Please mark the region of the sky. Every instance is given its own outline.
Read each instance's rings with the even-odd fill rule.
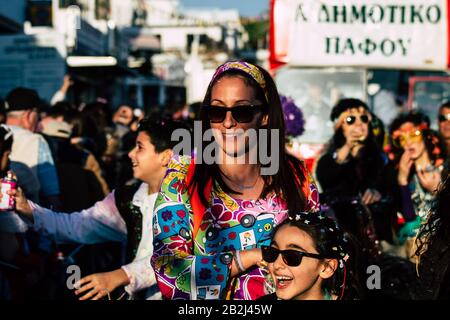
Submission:
[[[241,16],[256,16],[260,14],[265,11],[268,11],[269,4],[269,0],[181,0],[180,4],[184,7],[189,8],[202,7],[211,8],[234,9],[238,9]]]

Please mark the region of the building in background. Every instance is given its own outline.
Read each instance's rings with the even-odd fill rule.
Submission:
[[[12,25],[20,26],[14,34],[3,32],[0,38],[0,95],[4,96],[8,91],[17,86],[24,86],[36,89],[44,99],[49,101],[54,93],[60,88],[65,74],[70,74],[75,81],[72,91],[72,99],[79,100],[73,102],[89,101],[101,96],[111,101],[115,98],[121,99],[120,92],[120,77],[116,77],[117,74],[126,73],[127,45],[115,32],[114,25],[109,22],[109,0],[57,0],[35,1],[18,0],[16,1],[2,2],[0,6],[0,16],[5,17],[13,21]]]
[[[70,74],[75,81],[68,98],[77,104],[101,97],[110,101],[113,106],[123,102],[132,104],[146,109],[170,105],[196,102],[203,96],[209,79],[215,68],[227,59],[240,57],[248,37],[242,24],[237,10],[222,10],[214,9],[190,10],[182,8],[179,0],[18,0],[0,3],[0,96],[4,96],[8,91],[17,86],[24,86],[36,89],[44,99],[49,100],[61,85],[65,74]]]
[[[230,57],[238,57],[247,38],[237,10],[200,9],[190,10],[182,8],[179,0],[112,0],[111,5],[111,16],[117,27],[130,41],[132,48],[129,59],[129,66],[140,69],[151,70],[151,74],[137,79],[132,77],[127,80],[137,100],[146,105],[154,103],[156,99],[165,105],[191,103],[199,101],[199,97],[203,96],[212,71],[221,63]]]
[[[23,23],[25,22],[26,8],[26,1],[15,1],[14,5],[11,4],[12,1],[0,1],[0,35],[8,34],[21,33],[23,30]]]

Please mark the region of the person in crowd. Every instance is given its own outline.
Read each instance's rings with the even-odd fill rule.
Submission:
[[[36,178],[40,187],[39,191],[40,203],[58,209],[60,206],[60,193],[56,168],[48,144],[42,136],[34,132],[38,122],[38,109],[40,105],[40,99],[36,91],[31,89],[19,87],[9,92],[5,100],[5,109],[7,113],[7,119],[6,124],[13,130],[14,140],[10,157],[11,161],[19,165],[28,167],[32,172],[35,177],[29,177],[29,171],[23,171],[17,166],[13,167],[18,177],[25,185],[29,186],[33,184],[29,178]]]
[[[64,121],[66,114],[76,109],[69,102],[65,101],[61,101],[56,103],[56,104],[41,111],[40,115],[40,119],[37,126],[37,132],[42,132],[48,122],[57,121]]]
[[[2,98],[0,98],[0,124],[2,124],[6,123],[6,113],[4,107],[4,102]]]
[[[440,136],[443,141],[445,145],[446,153],[447,158],[449,158],[450,152],[450,101],[447,101],[440,106],[438,116],[439,132]]]
[[[262,258],[267,264],[271,278],[275,285],[276,292],[260,299],[303,300],[339,300],[356,298],[355,294],[356,282],[350,280],[354,275],[349,262],[349,242],[346,238],[336,222],[322,214],[308,213],[300,213],[291,216],[275,229],[271,245],[262,247]]]
[[[131,164],[130,160],[127,156],[128,152],[132,149],[137,134],[135,129],[130,128],[136,119],[134,112],[136,110],[142,111],[139,109],[135,109],[128,105],[121,105],[115,112],[112,119],[113,125],[113,131],[111,134],[108,144],[109,147],[106,153],[110,155],[110,162],[113,163],[115,180],[115,185],[121,185],[132,179]]]
[[[436,200],[426,222],[420,228],[416,241],[417,249],[415,253],[417,260],[417,269],[419,282],[419,286],[415,293],[415,299],[443,299],[447,300],[450,299],[450,212],[448,208],[450,207],[450,176],[448,172],[448,161],[447,166],[446,175],[442,183],[436,196]]]
[[[168,114],[175,120],[187,120],[189,117],[189,106],[190,105],[177,102],[172,102],[168,104],[167,109]]]
[[[326,200],[333,210],[336,217],[346,231],[355,235],[363,226],[358,226],[358,216],[353,214],[351,202],[355,199],[360,199],[363,205],[367,206],[371,209],[374,222],[374,227],[378,238],[389,242],[393,242],[392,226],[395,219],[395,213],[393,201],[383,203],[393,191],[395,185],[394,172],[386,156],[380,148],[372,126],[372,116],[366,103],[358,99],[347,98],[339,100],[333,108],[330,116],[335,128],[335,132],[326,151],[317,162],[316,175],[319,183],[322,188]]]
[[[318,193],[314,183],[304,164],[285,152],[284,122],[280,99],[273,79],[263,68],[243,61],[229,61],[218,67],[209,85],[200,112],[204,132],[212,128],[216,160],[209,164],[199,160],[200,155],[209,146],[209,142],[203,141],[201,149],[197,150],[196,157],[174,157],[170,163],[155,205],[154,232],[154,253],[152,261],[162,295],[166,299],[256,299],[273,291],[266,279],[267,271],[258,265],[262,259],[261,246],[269,244],[273,228],[287,218],[288,212],[309,211],[319,211]],[[268,135],[278,140],[270,139],[271,154],[279,155],[276,172],[263,172],[270,164],[247,160],[265,143],[247,139],[244,134],[264,127]]]
[[[97,181],[92,181],[92,185],[100,184],[102,191],[101,199],[108,194],[110,190],[103,176],[102,168],[94,155],[80,144],[72,142],[74,131],[78,131],[80,122],[76,121],[81,117],[76,109],[72,105],[67,102],[58,102],[49,110],[44,118],[42,118],[38,125],[41,133],[49,144],[54,159],[57,165],[60,160],[64,163],[80,164],[83,170],[91,171],[94,175]],[[75,198],[68,201],[80,207],[63,207],[62,211],[77,211],[83,208],[89,207],[93,204],[88,204]],[[75,172],[68,172],[71,170],[63,170],[62,174],[75,176]],[[69,189],[61,187],[67,191],[76,186],[69,186]],[[96,196],[100,193],[96,192],[92,199],[97,199]],[[58,175],[61,176],[61,170],[58,168]],[[71,179],[68,176],[66,181]],[[65,194],[64,190],[60,193]],[[59,148],[60,144],[63,147]],[[85,192],[89,192],[87,189]]]
[[[36,249],[34,240],[30,236],[28,224],[12,211],[0,211],[0,300],[22,300],[28,297],[33,297],[36,292],[36,288],[46,282],[47,278],[46,273],[49,260],[47,253]],[[0,177],[5,177],[10,168],[9,156],[12,150],[13,138],[13,133],[8,126],[2,124],[0,127]],[[17,185],[23,188],[22,182],[18,182]]]
[[[61,87],[53,96],[50,101],[50,103],[53,107],[56,103],[64,101],[66,98],[67,93],[69,89],[74,83],[73,78],[69,75],[65,75],[63,81],[63,83]]]
[[[397,169],[397,180],[399,191],[399,197],[398,201],[401,213],[405,219],[405,223],[399,232],[399,241],[402,245],[408,239],[411,246],[416,235],[421,222],[426,221],[428,213],[435,198],[435,192],[441,180],[441,174],[445,158],[441,142],[437,134],[430,129],[430,122],[428,117],[420,111],[411,111],[409,112],[400,114],[391,124],[389,129],[390,135],[390,147],[389,156]],[[411,258],[413,251],[407,249],[407,255]]]
[[[48,143],[55,161],[58,174],[62,204],[61,211],[68,212],[78,211],[93,206],[96,202],[101,200],[109,193],[109,189],[101,174],[101,170],[98,163],[93,155],[71,143],[70,141],[72,128],[66,121],[48,121],[43,129],[42,134]]]
[[[27,229],[27,225],[19,218],[9,211],[2,211],[0,214],[0,289],[0,300],[18,298],[17,293],[13,295],[14,287],[11,291],[11,285],[14,286],[11,282],[10,270],[12,272],[10,265],[15,265],[15,259],[20,249],[20,242],[17,234],[24,234]],[[9,168],[9,154],[10,156],[13,140],[13,133],[6,125],[2,124],[0,126],[0,174],[1,178],[5,177]]]
[[[113,119],[112,120],[114,124],[118,124],[122,125],[128,128],[133,120],[134,116],[133,112],[134,110],[135,109],[130,106],[125,104],[120,106],[119,106],[113,115]]]
[[[168,164],[172,156],[172,149],[175,144],[171,139],[172,132],[178,128],[180,124],[165,119],[144,119],[139,126],[139,132],[135,146],[129,154],[132,161],[134,177],[142,182],[134,185],[121,187],[111,192],[107,197],[90,208],[69,214],[51,211],[40,206],[26,199],[20,189],[10,192],[16,199],[16,211],[23,216],[32,221],[34,228],[51,236],[58,242],[97,243],[112,241],[126,242],[126,264],[119,269],[110,272],[89,275],[80,280],[79,287],[75,293],[80,296],[80,300],[91,299],[96,300],[109,295],[113,290],[121,286],[126,286],[125,290],[133,297],[138,297],[142,292],[147,299],[159,299],[160,295],[153,270],[149,262],[153,251],[152,219],[154,203]]]
[[[81,114],[83,123],[83,128],[82,136],[91,143],[86,145],[86,148],[93,153],[102,165],[104,165],[104,157],[108,147],[108,135],[112,130],[112,116],[108,104],[102,100],[89,103],[81,110]]]

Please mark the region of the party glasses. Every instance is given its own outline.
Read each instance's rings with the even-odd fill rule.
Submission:
[[[351,125],[355,123],[357,117],[353,115],[350,115],[346,117],[345,116],[345,120],[346,124]],[[369,121],[369,116],[367,115],[360,115],[359,118],[361,122],[367,124]]]
[[[403,148],[410,140],[413,144],[414,143],[422,141],[422,133],[421,131],[417,129],[418,130],[414,130],[407,132],[400,133],[393,141],[394,145]]]
[[[204,111],[205,110],[209,120],[213,123],[220,123],[224,121],[226,117],[227,112],[230,111],[233,117],[237,122],[242,123],[247,123],[252,121],[256,113],[261,111],[265,109],[267,105],[241,105],[230,108],[226,107],[209,105],[207,106],[203,106]]]
[[[286,265],[293,267],[299,266],[304,256],[313,258],[318,259],[324,259],[323,255],[309,253],[295,250],[280,250],[276,248],[269,246],[261,246],[263,260],[269,263],[275,262],[279,254],[281,254],[283,260]]]
[[[450,121],[450,113],[448,113],[445,115],[440,114],[438,117],[438,120],[439,122]]]

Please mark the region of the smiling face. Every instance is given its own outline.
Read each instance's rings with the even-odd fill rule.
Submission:
[[[165,165],[164,152],[157,153],[154,146],[151,142],[150,137],[144,132],[140,132],[136,140],[136,144],[134,148],[130,151],[128,155],[132,162],[133,174],[134,178],[138,179],[147,183],[151,184],[155,178],[158,178],[161,174],[161,172],[165,171]]]
[[[269,271],[275,284],[277,297],[283,300],[294,300],[318,298],[322,296],[321,286],[322,280],[331,276],[334,272],[323,272],[326,266],[323,260],[307,257],[303,257],[299,266],[289,266],[283,261],[281,253],[274,262],[268,264]],[[317,254],[319,253],[315,248],[313,240],[309,234],[302,230],[289,224],[281,227],[277,231],[273,239],[272,246],[280,250],[288,250],[288,249]]]
[[[368,118],[370,119],[370,115],[363,106],[358,108],[353,108],[346,111],[340,116],[342,119],[342,127],[344,136],[348,139],[363,141],[367,138],[369,131],[369,126],[368,122],[362,121]]]
[[[220,148],[229,156],[235,156],[244,154],[248,148],[249,139],[243,133],[250,129],[257,129],[262,125],[267,123],[267,119],[263,119],[262,112],[256,112],[252,121],[244,123],[240,123],[233,118],[231,112],[227,112],[224,120],[219,123],[211,123],[211,128],[214,129],[214,137]],[[254,89],[249,85],[245,81],[241,76],[225,76],[217,81],[211,92],[211,105],[216,106],[225,107],[231,109],[238,106],[247,106],[251,105],[258,106],[264,103],[256,98]]]

